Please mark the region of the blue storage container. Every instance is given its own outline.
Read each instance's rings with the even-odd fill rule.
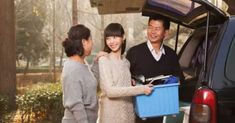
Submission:
[[[178,89],[179,83],[171,83],[173,84],[168,84],[158,85],[154,86],[154,90],[153,91],[150,95],[139,95],[135,97],[135,110],[137,115],[141,118],[148,118],[162,116],[166,115],[170,115],[179,113],[179,102]]]

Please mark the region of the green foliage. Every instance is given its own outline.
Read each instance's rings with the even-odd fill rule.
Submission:
[[[0,95],[0,123],[8,123],[12,122],[15,114],[15,111],[10,111],[9,108],[9,101],[7,96]]]
[[[0,123],[1,121],[1,120],[6,113],[7,113],[8,109],[8,100],[7,96],[4,96],[0,95]]]
[[[63,111],[64,111],[62,103],[62,95],[61,84],[59,83],[49,83],[47,84],[39,84],[36,86],[26,91],[27,92],[23,95],[17,96],[17,100],[16,100],[19,111],[20,109],[21,118],[22,122],[29,122],[36,121],[34,122],[50,121],[54,123],[56,123],[60,122],[63,115]]]
[[[16,112],[14,111],[9,111],[11,112],[7,112],[6,115],[5,113],[2,119],[0,119],[0,123],[16,123],[14,121],[15,115],[16,117]]]
[[[46,11],[45,0],[16,0],[15,4],[16,6],[16,44],[17,42],[16,52],[17,54],[16,59],[19,60],[21,59],[36,65],[39,61],[39,60],[48,56],[48,49],[49,45],[48,42],[47,37],[44,36],[43,31],[45,24],[46,15]]]

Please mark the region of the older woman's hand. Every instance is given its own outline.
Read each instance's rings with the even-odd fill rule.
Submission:
[[[108,54],[107,52],[101,51],[100,52],[99,51],[94,59],[95,62],[99,62],[98,61],[100,57]]]

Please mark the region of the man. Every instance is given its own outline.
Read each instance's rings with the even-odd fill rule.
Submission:
[[[164,39],[167,35],[169,30],[170,24],[170,23],[166,18],[158,16],[159,17],[150,17],[149,19],[147,31],[147,38],[148,38],[147,42],[142,43],[131,48],[129,50],[127,53],[127,58],[130,62],[130,70],[133,76],[134,75],[144,75],[146,79],[147,78],[154,77],[160,75],[172,75],[176,76],[180,78],[180,81],[183,81],[184,77],[179,65],[178,58],[175,52],[169,47],[163,44]],[[155,118],[149,118],[146,120],[142,120],[139,118],[137,118],[137,123],[162,123],[162,121],[163,117],[159,117]],[[156,104],[157,106],[157,101]]]

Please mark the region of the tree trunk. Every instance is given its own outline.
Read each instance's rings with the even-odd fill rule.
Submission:
[[[27,59],[26,66],[25,65],[24,72],[24,80],[26,76],[27,71],[28,73],[29,65],[30,61],[28,57]]]
[[[56,17],[55,19],[56,15],[55,17],[55,10],[56,8],[55,3],[56,5],[55,0],[53,0],[53,81],[55,84],[56,80],[56,63],[55,48],[55,23],[56,19],[55,21]]]
[[[100,32],[101,36],[101,42],[100,43],[102,47],[101,48],[102,51],[104,48],[103,46],[105,46],[104,41],[104,33],[103,32],[105,31],[103,31],[105,27],[104,20],[104,15],[100,15],[101,17],[101,29],[100,30],[101,34]]]
[[[73,25],[79,24],[78,23],[78,19],[77,6],[77,0],[72,0],[72,21]]]
[[[59,65],[60,69],[61,70],[64,62],[64,58],[63,60],[64,56],[64,52],[63,47],[62,47],[60,59],[60,65],[59,63],[60,67]]]
[[[0,3],[0,19],[1,17],[0,24],[0,40],[1,38],[0,45],[0,71],[1,69],[0,76],[0,94],[8,96],[10,109],[14,109],[15,108],[15,104],[16,84],[16,55],[15,44],[16,46],[15,39],[15,23],[14,4],[14,0],[1,0]]]

